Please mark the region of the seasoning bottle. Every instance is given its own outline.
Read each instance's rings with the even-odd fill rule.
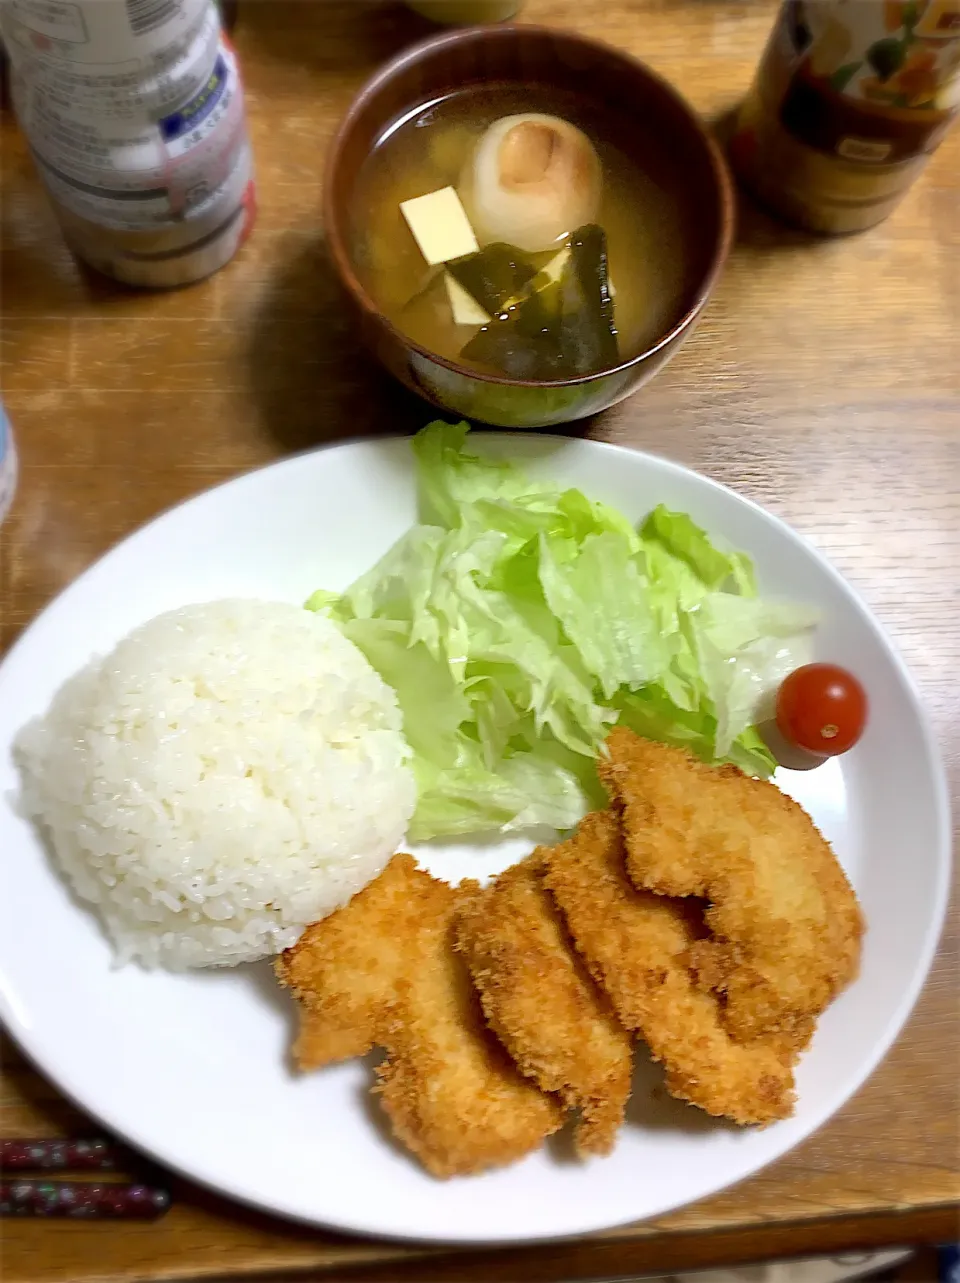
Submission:
[[[247,135],[243,94],[235,55],[222,34],[217,4],[207,0],[0,0],[0,26],[12,66],[12,101],[70,247],[93,267],[128,284],[157,287],[183,285],[211,274],[231,258],[250,230],[255,209],[251,154]]]
[[[0,523],[1,525],[12,503],[17,477],[17,458],[11,429],[5,414],[2,403],[0,403]]]
[[[760,200],[787,219],[824,234],[862,231],[886,218],[911,186],[944,136],[960,106],[960,0],[788,0],[782,6],[751,91],[742,108],[731,147],[731,158],[740,179]]]

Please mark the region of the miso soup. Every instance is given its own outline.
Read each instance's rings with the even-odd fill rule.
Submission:
[[[613,119],[570,94],[542,87],[506,84],[462,91],[416,108],[386,130],[360,172],[352,201],[353,261],[362,285],[394,326],[428,351],[481,372],[520,379],[553,380],[597,373],[641,353],[667,334],[691,304],[698,265],[687,263],[677,168],[683,159],[671,155],[642,120]]]

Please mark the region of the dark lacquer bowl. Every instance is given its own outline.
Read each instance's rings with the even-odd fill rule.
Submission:
[[[524,25],[461,29],[410,47],[382,68],[358,93],[340,126],[330,152],[325,189],[325,225],[331,257],[359,317],[362,334],[371,350],[403,383],[445,410],[494,425],[515,428],[536,428],[575,420],[610,407],[643,385],[668,361],[693,328],[718,278],[730,246],[734,223],[732,185],[722,154],[696,114],[672,87],[641,63],[612,48],[571,33]],[[661,334],[646,350],[600,373],[557,381],[535,382],[483,374],[439,356],[409,339],[389,322],[358,279],[351,257],[350,218],[359,170],[389,125],[418,105],[464,88],[506,81],[572,91],[584,104],[618,125],[616,142],[628,155],[641,131],[654,131],[670,161],[669,179],[680,213],[685,260],[683,297]]]

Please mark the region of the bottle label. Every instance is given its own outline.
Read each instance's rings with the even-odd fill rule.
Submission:
[[[105,122],[99,127],[50,111],[42,95],[15,84],[14,97],[48,188],[60,203],[73,212],[110,228],[133,231],[162,227],[176,219],[202,216],[209,201],[237,169],[246,141],[243,99],[235,58],[226,47],[221,47],[204,82],[191,100],[142,131],[131,132]]]
[[[793,137],[820,151],[868,166],[894,164],[935,150],[960,104],[960,0],[875,0],[871,4],[848,0],[789,0],[782,8],[778,44],[790,63],[790,82],[780,107],[780,122]]]
[[[128,232],[166,231],[186,221],[217,222],[231,200],[235,209],[250,177],[242,86],[234,55],[221,38],[218,14],[210,0],[11,0],[0,5],[0,15],[13,60],[13,101],[48,189],[63,209],[106,228]]]
[[[17,460],[11,431],[2,406],[0,406],[0,522],[2,522],[12,502],[16,483],[17,471]]]
[[[209,0],[5,0],[1,7],[4,36],[15,64],[26,58],[57,71],[67,64],[78,74],[87,74],[94,80],[123,71],[138,73],[140,78],[147,78],[153,62],[156,66],[173,64],[180,49],[211,10]]]
[[[48,41],[20,22],[12,22],[1,4],[0,10],[15,65],[21,78],[42,92],[50,111],[81,119],[95,126],[108,122],[143,128],[199,90],[215,57],[219,39],[219,23],[212,6],[166,35],[161,48],[127,51],[127,56],[110,57],[106,48],[97,61],[78,60],[77,52],[89,53],[89,47]],[[113,11],[121,22],[126,11],[120,5]]]

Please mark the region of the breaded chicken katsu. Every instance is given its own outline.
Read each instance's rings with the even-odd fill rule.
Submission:
[[[292,1052],[301,1069],[311,1070],[336,1061],[364,1055],[380,1042],[385,1014],[395,1002],[398,982],[410,965],[410,942],[419,922],[437,899],[436,881],[418,868],[411,855],[395,855],[381,874],[343,908],[305,930],[298,943],[279,957],[274,967],[281,984],[291,989],[300,1003],[299,1033]]]
[[[434,1175],[445,1176],[468,1173],[515,1160],[535,1148],[564,1122],[561,1102],[541,1092],[518,1068],[487,1028],[464,961],[454,948],[454,919],[465,892],[434,880],[434,902],[410,939],[410,964],[400,981],[389,1028],[383,1035],[388,1057],[377,1070],[381,1100],[396,1133]]]
[[[790,1053],[770,1039],[743,1045],[734,1042],[723,1024],[718,999],[699,988],[687,965],[688,952],[702,933],[699,906],[637,890],[627,877],[621,833],[616,817],[608,811],[586,816],[573,838],[544,854],[544,882],[561,909],[573,939],[595,980],[606,991],[623,1026],[642,1035],[655,1059],[664,1062],[667,1090],[711,1113],[742,1123],[766,1123],[789,1115],[794,1100]]]
[[[518,1159],[575,1114],[574,1145],[580,1156],[609,1152],[623,1119],[630,1088],[634,1037],[641,1036],[664,1069],[667,1089],[676,1097],[739,1124],[768,1124],[793,1112],[795,1063],[828,1001],[856,974],[863,924],[856,898],[829,847],[800,807],[771,786],[748,778],[732,767],[706,767],[684,753],[615,729],[598,770],[611,795],[612,809],[588,815],[568,840],[538,851],[481,887],[471,880],[453,887],[418,869],[411,855],[399,855],[345,907],[310,928],[276,963],[277,974],[300,1003],[301,1023],[294,1054],[304,1070],[383,1047],[375,1089],[396,1135],[436,1177],[470,1174]]]
[[[692,948],[690,958],[703,986],[723,996],[726,1028],[740,1041],[775,1033],[800,1050],[810,1041],[817,1017],[858,971],[863,920],[856,897],[832,851],[801,807],[770,783],[749,778],[732,766],[709,767],[682,750],[645,740],[624,729],[615,729],[607,739],[608,758],[599,762],[599,772],[622,818],[628,875],[637,887],[669,896],[703,896],[711,902],[704,918],[711,934]]]
[[[563,1106],[524,1077],[486,1026],[464,962],[453,948],[453,925],[458,902],[476,883],[461,892],[417,869],[411,856],[396,855],[382,875],[344,907],[310,929],[276,965],[282,981],[292,985],[306,1016],[296,1049],[302,1068],[312,1068],[346,1046],[386,1048],[386,1060],[377,1068],[378,1092],[398,1138],[437,1176],[463,1175],[515,1160],[536,1147],[563,1123]],[[321,1023],[330,1018],[334,1034],[324,1041]]]
[[[574,1146],[581,1155],[609,1153],[622,1122],[632,1074],[632,1041],[569,944],[557,911],[541,880],[541,863],[536,855],[505,871],[484,889],[468,896],[457,921],[457,941],[479,994],[487,1020],[521,1070],[547,1091],[558,1093],[567,1105],[581,1112],[574,1134]]]

